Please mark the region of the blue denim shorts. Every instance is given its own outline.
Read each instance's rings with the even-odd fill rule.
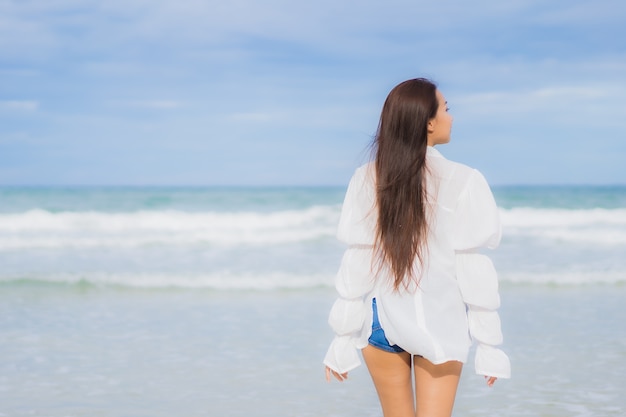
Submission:
[[[392,353],[400,353],[405,351],[397,345],[390,345],[381,326],[379,321],[377,307],[375,298],[372,299],[373,318],[372,329],[372,333],[368,340],[369,344],[375,347],[386,351]]]

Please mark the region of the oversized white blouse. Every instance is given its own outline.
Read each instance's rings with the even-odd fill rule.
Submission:
[[[350,181],[342,209],[337,235],[338,239],[348,245],[336,277],[336,288],[339,295],[330,312],[329,323],[336,334],[324,359],[324,364],[340,373],[349,371],[360,365],[359,350],[367,346],[371,334],[372,314],[371,299],[376,298],[380,323],[390,344],[396,344],[411,354],[420,355],[436,364],[454,360],[465,363],[473,340],[477,342],[475,361],[475,373],[502,378],[510,378],[510,364],[507,355],[495,346],[502,343],[501,325],[497,310],[500,304],[497,275],[491,260],[478,251],[482,248],[496,248],[500,242],[501,232],[498,210],[489,186],[480,172],[464,165],[447,160],[434,147],[427,147],[427,177],[429,234],[424,265],[416,261],[415,270],[421,273],[419,283],[406,290],[393,291],[391,287],[391,273],[383,268],[377,275],[373,266],[373,248],[377,220],[374,164],[369,163],[358,168]]]

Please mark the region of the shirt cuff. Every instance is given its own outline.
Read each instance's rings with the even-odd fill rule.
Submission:
[[[354,342],[354,338],[350,336],[336,336],[332,342],[323,361],[324,364],[333,370],[339,373],[343,373],[351,371],[361,365],[361,361],[356,347]]]
[[[511,377],[511,370],[510,361],[507,355],[501,350],[489,345],[483,344],[478,344],[475,357],[475,370],[477,374],[487,376],[507,379]]]

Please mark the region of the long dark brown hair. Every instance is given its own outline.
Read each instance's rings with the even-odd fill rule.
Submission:
[[[378,217],[376,233],[377,258],[380,266],[384,265],[390,268],[393,275],[393,286],[396,291],[401,287],[408,288],[411,282],[419,282],[419,277],[413,267],[416,258],[423,265],[425,245],[428,233],[427,215],[426,208],[427,200],[425,176],[428,128],[428,121],[436,116],[438,105],[436,93],[437,87],[433,82],[419,78],[405,81],[395,87],[389,94],[383,106],[377,133],[373,143],[376,173],[376,194]]]

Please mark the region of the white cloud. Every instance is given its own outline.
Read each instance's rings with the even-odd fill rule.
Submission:
[[[124,62],[116,60],[105,60],[103,59],[99,61],[90,61],[83,64],[81,68],[91,75],[107,77],[116,76],[114,77],[125,76],[137,76],[143,74],[146,70],[146,66],[136,62]]]
[[[30,68],[0,68],[0,76],[4,76],[27,77],[33,77],[41,75],[40,71]]]
[[[586,27],[592,25],[623,24],[626,17],[626,8],[622,0],[604,0],[593,2],[582,0],[568,2],[565,7],[557,2],[544,11],[535,16],[532,20],[539,23],[549,25],[569,25],[581,27]]]
[[[2,37],[33,46],[58,49],[70,42],[91,50],[123,44],[127,41],[157,41],[165,45],[177,44],[181,42],[206,46],[237,43],[247,36],[296,43],[347,53],[355,51],[370,52],[385,45],[390,49],[407,40],[405,36],[435,32],[437,36],[424,39],[425,44],[436,44],[461,28],[478,28],[489,27],[483,23],[520,25],[535,16],[570,16],[598,15],[597,10],[604,10],[603,3],[614,4],[612,0],[589,3],[553,2],[548,5],[539,1],[518,0],[505,2],[490,0],[469,3],[450,0],[426,3],[404,0],[381,1],[365,0],[357,3],[322,0],[315,2],[296,2],[289,0],[270,0],[263,2],[251,0],[234,0],[223,2],[196,0],[175,1],[159,0],[108,0],[104,2],[93,0],[49,0],[40,2],[4,1],[0,10],[4,18]],[[71,35],[75,29],[81,34],[77,39]],[[573,17],[571,23],[579,23]]]
[[[486,124],[488,120],[497,120],[498,126],[508,122],[511,129],[527,128],[531,123],[534,129],[540,129],[550,126],[559,126],[569,131],[577,127],[589,129],[613,129],[616,135],[626,134],[623,123],[626,112],[626,108],[621,104],[626,93],[626,89],[607,85],[589,85],[585,86],[573,85],[545,86],[534,89],[489,91],[458,96],[451,104],[452,110],[458,109],[458,115],[463,117],[466,121],[479,121]]]
[[[344,128],[352,129],[360,125],[362,129],[366,130],[371,127],[375,127],[379,111],[378,104],[371,106],[348,103],[344,105],[324,102],[315,102],[293,108],[260,108],[256,111],[236,112],[225,115],[224,120],[228,122],[233,122],[252,125],[259,124],[264,124],[273,128],[278,131],[283,128]]]
[[[8,132],[4,134],[0,135],[0,145],[24,144],[34,144],[35,142],[32,137],[28,132],[22,131],[15,131],[13,132]]]
[[[570,125],[568,140],[577,135],[581,125],[605,122],[613,128],[606,137],[624,137],[626,110],[622,103],[626,91],[626,54],[623,30],[609,42],[592,36],[578,48],[577,40],[587,40],[589,25],[579,23],[588,14],[593,22],[607,21],[614,32],[618,18],[607,16],[623,16],[626,7],[613,0],[601,0],[595,3],[578,0],[528,0],[460,2],[451,0],[424,3],[407,0],[345,2],[329,0],[314,2],[233,0],[224,2],[197,0],[48,0],[44,1],[0,0],[0,55],[5,63],[1,69],[0,98],[34,97],[38,100],[0,100],[0,109],[13,130],[34,133],[35,129],[57,131],[55,146],[72,148],[98,133],[105,143],[129,143],[143,136],[164,146],[152,150],[155,159],[167,156],[166,146],[206,149],[219,142],[220,151],[239,156],[237,139],[311,144],[311,150],[344,148],[345,154],[360,150],[374,131],[385,95],[395,83],[414,76],[433,76],[449,99],[453,115],[467,118],[460,125],[498,134],[512,126],[519,137],[534,137],[519,145],[531,147],[537,131]],[[43,124],[33,126],[11,112],[35,112],[41,108]],[[552,38],[552,25],[562,31]],[[254,155],[271,161],[272,155]]]
[[[165,110],[169,110],[178,109],[183,107],[187,104],[184,102],[175,100],[159,99],[154,99],[150,100],[128,100],[110,101],[109,103],[114,106],[119,107],[127,107],[148,109]]]
[[[264,112],[261,111],[257,112],[247,112],[235,113],[231,114],[228,118],[235,122],[252,122],[256,123],[275,122],[279,121],[285,118],[284,113],[278,113]]]
[[[0,109],[6,110],[19,111],[27,111],[29,112],[38,110],[40,105],[39,101],[31,100],[4,100],[0,102]]]
[[[610,96],[610,92],[604,87],[599,87],[595,88],[591,87],[567,86],[551,86],[532,91],[528,95],[540,99],[556,99],[562,101],[577,100],[592,99]]]
[[[511,103],[518,109],[544,108],[559,103],[565,104],[584,100],[606,98],[616,94],[618,91],[612,91],[604,86],[593,87],[589,86],[585,87],[575,86],[548,86],[532,90],[522,91],[489,91],[461,96],[456,98],[456,103],[466,105],[470,104],[478,108],[483,106],[492,111],[497,108],[501,107],[510,109]]]

